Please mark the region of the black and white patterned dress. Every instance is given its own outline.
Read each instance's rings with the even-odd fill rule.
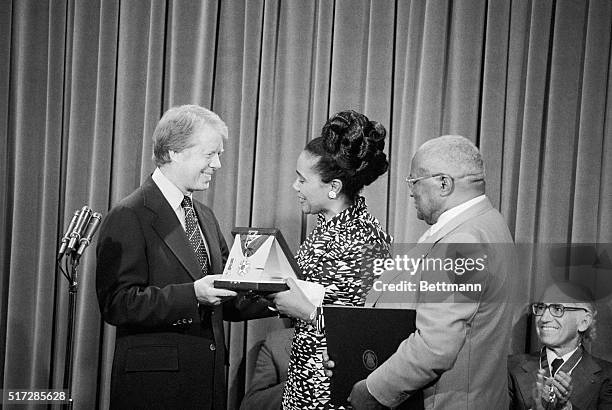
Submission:
[[[392,239],[381,227],[379,223],[367,210],[364,197],[358,197],[354,204],[328,221],[319,213],[315,228],[300,247],[296,257],[303,274],[302,279],[321,284],[326,288],[323,304],[334,304],[356,306],[364,305],[367,293],[372,286],[374,277],[372,266],[374,257],[388,257],[390,244]],[[290,410],[321,409],[343,409],[330,403],[330,380],[324,373],[322,362],[322,354],[326,348],[326,341],[324,335],[318,333],[314,326],[301,320],[297,320],[290,359],[288,377],[283,394],[283,409]]]

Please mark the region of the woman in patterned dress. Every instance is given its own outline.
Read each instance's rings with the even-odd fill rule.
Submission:
[[[377,257],[388,257],[391,238],[382,228],[379,223],[367,210],[364,197],[358,196],[363,187],[370,184],[387,171],[388,165],[387,157],[383,151],[386,132],[383,126],[354,111],[343,111],[332,116],[323,127],[321,136],[309,142],[297,160],[297,178],[293,185],[304,214],[318,214],[316,226],[299,249],[296,258],[302,272],[302,279],[323,285],[326,290],[323,303],[358,306],[364,305],[366,295],[373,283],[373,259]],[[340,409],[330,402],[329,378],[325,375],[322,363],[322,354],[327,347],[322,325],[321,309],[314,306],[291,279],[289,283],[290,290],[278,293],[271,297],[276,307],[280,312],[296,319],[288,377],[283,394],[282,409]]]

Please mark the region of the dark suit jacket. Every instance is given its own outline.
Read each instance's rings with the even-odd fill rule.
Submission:
[[[612,409],[612,363],[594,357],[585,351],[581,360],[571,374],[573,389],[570,399],[574,410],[601,409]],[[539,355],[518,354],[509,356],[508,361],[508,384],[510,399],[510,409],[525,410],[533,407],[532,391],[535,387],[536,375],[539,368]]]
[[[97,249],[97,294],[103,320],[117,327],[117,334],[111,384],[111,408],[204,408],[225,409],[225,350],[222,321],[222,308],[198,307],[193,282],[200,277],[199,264],[176,215],[150,176],[140,187],[111,210],[101,226]],[[228,249],[212,211],[195,200],[194,205],[202,231],[208,244],[211,275],[221,273],[228,254]]]
[[[271,332],[267,335],[265,340],[260,344],[255,367],[248,390],[242,402],[240,409],[245,410],[255,409],[262,410],[276,410],[281,409],[282,396],[287,377],[291,349],[294,332],[294,328],[289,328]]]

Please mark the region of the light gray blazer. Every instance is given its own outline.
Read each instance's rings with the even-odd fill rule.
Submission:
[[[458,249],[463,256],[486,256],[486,269],[475,274],[456,277],[454,272],[418,269],[413,276],[406,271],[384,272],[380,279],[384,283],[414,282],[418,285],[420,281],[450,283],[454,280],[482,284],[482,291],[469,294],[413,291],[393,292],[371,291],[365,303],[378,307],[395,307],[416,309],[416,332],[402,342],[397,351],[368,377],[367,384],[370,391],[382,404],[391,407],[397,406],[414,392],[423,388],[425,409],[479,409],[508,408],[507,381],[506,372],[511,320],[508,301],[511,274],[515,264],[513,239],[501,214],[485,199],[458,215],[425,243],[420,243],[410,252],[412,257],[435,258],[455,257]]]

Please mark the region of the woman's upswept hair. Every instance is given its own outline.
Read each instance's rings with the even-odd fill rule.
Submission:
[[[364,115],[351,110],[335,113],[323,127],[321,136],[310,141],[304,149],[311,154],[319,158],[314,168],[319,174],[322,181],[327,183],[336,178],[342,182],[342,193],[351,200],[355,199],[363,187],[370,184],[387,171],[388,167],[387,157],[384,151],[386,131],[383,125],[375,121],[371,121]]]

